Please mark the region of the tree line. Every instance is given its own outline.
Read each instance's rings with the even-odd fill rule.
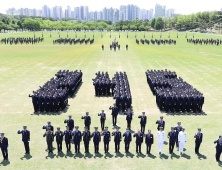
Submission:
[[[36,17],[18,16],[12,16],[0,14],[0,31],[11,30],[24,30],[24,29],[32,31],[36,31],[45,29],[48,30],[98,30],[132,30],[147,31],[152,28],[158,30],[175,29],[181,31],[190,30],[194,30],[202,32],[208,29],[215,29],[220,31],[221,27],[222,19],[222,12],[214,11],[210,12],[200,12],[195,14],[187,15],[176,15],[172,18],[168,17],[158,18],[157,19],[153,18],[151,21],[147,20],[141,20],[137,19],[132,21],[128,20],[125,21],[121,20],[113,24],[111,21],[97,20],[82,22],[79,20],[71,18],[64,18],[61,20],[57,20],[53,18]]]

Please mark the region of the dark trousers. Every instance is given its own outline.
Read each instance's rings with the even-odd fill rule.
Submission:
[[[33,103],[34,111],[37,112],[38,110],[38,104],[37,103]]]
[[[141,143],[136,143],[136,151],[138,154],[138,150],[141,154]]]
[[[104,150],[106,154],[109,150],[109,142],[107,143],[104,142]]]
[[[66,145],[67,151],[70,151],[71,147],[70,142],[66,142]]]
[[[45,107],[45,111],[48,112],[49,112],[49,108],[50,108],[49,104],[46,104]]]
[[[105,120],[101,120],[101,129],[104,130],[104,128]]]
[[[53,147],[52,146],[52,142],[47,142],[48,150],[50,152],[52,152]]]
[[[195,142],[195,153],[199,153],[200,144],[202,143],[199,143]]]
[[[62,151],[62,142],[57,142],[57,146],[58,152]]]
[[[115,142],[115,152],[119,152],[120,146],[120,142]]]
[[[84,141],[85,152],[89,152],[89,141]]]
[[[8,150],[6,149],[2,149],[1,147],[2,153],[4,160],[7,160],[8,158]]]
[[[141,133],[143,133],[144,135],[145,131],[145,125],[141,125]]]
[[[90,125],[86,124],[85,123],[85,127],[89,128],[87,129],[90,130]]]
[[[113,121],[113,125],[116,125],[117,120],[117,116],[112,116]]]
[[[23,142],[24,144],[25,149],[26,153],[29,153],[29,142]]]
[[[122,108],[122,112],[126,111],[125,110],[125,103],[123,103],[121,104]]]
[[[172,153],[174,149],[175,143],[176,142],[169,142],[169,152]]]
[[[40,112],[43,112],[44,110],[44,104],[40,104]]]
[[[131,131],[131,121],[127,121],[127,126]]]
[[[94,145],[95,153],[98,153],[99,151],[99,142],[94,142]]]
[[[216,160],[219,161],[220,160],[221,150],[217,150],[216,148]]]
[[[147,153],[150,153],[152,144],[147,144]]]
[[[125,142],[125,151],[128,152],[129,151],[130,143],[131,142]]]
[[[75,152],[79,152],[80,146],[80,142],[76,142],[78,143],[75,143]]]

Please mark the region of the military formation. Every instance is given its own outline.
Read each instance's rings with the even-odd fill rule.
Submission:
[[[65,44],[75,45],[79,43],[80,44],[84,44],[82,43],[89,44],[87,43],[93,44],[94,42],[94,38],[92,39],[88,38],[88,39],[83,38],[85,39],[81,39],[77,38],[79,39],[65,38],[58,38],[60,39],[53,40],[53,44],[60,44],[58,45],[62,44],[67,45]]]
[[[209,45],[207,44],[212,45],[217,45],[217,46],[221,44],[222,44],[222,40],[218,39],[211,39],[213,38],[209,39],[196,39],[192,38],[194,39],[190,38],[192,39],[187,39],[187,43],[191,43],[195,45],[199,45],[197,44],[202,45],[202,44],[205,45]]]
[[[163,154],[163,147],[167,137],[169,140],[169,154],[173,154],[175,145],[177,147],[180,155],[184,154],[184,148],[187,141],[187,132],[185,131],[185,127],[181,127],[181,122],[178,122],[176,126],[171,127],[171,129],[166,135],[164,131],[165,126],[165,122],[162,116],[156,121],[157,127],[157,132],[154,136],[151,132],[150,128],[146,134],[145,129],[142,132],[140,128],[134,133],[127,127],[125,132],[122,133],[119,129],[121,128],[117,126],[115,128],[116,130],[112,132],[109,131],[107,126],[102,129],[101,127],[101,133],[96,126],[93,132],[90,132],[89,127],[91,123],[91,119],[88,112],[86,112],[86,116],[82,116],[82,119],[89,120],[84,122],[85,127],[83,131],[79,131],[79,126],[74,126],[74,121],[70,114],[69,118],[64,120],[64,123],[67,124],[66,129],[67,130],[61,131],[60,127],[57,127],[55,131],[53,125],[51,125],[51,122],[47,122],[47,125],[43,125],[42,129],[46,130],[42,136],[46,138],[47,148],[48,154],[53,153],[53,143],[55,139],[57,146],[57,152],[62,154],[62,150],[63,141],[65,141],[66,147],[66,153],[71,152],[71,145],[74,144],[74,153],[80,153],[80,145],[83,140],[85,153],[89,153],[89,144],[92,138],[94,146],[94,152],[95,154],[99,153],[99,145],[103,138],[104,150],[105,154],[109,153],[109,146],[111,141],[112,135],[115,146],[115,153],[120,153],[120,144],[122,140],[124,141],[125,153],[128,153],[130,149],[130,144],[135,137],[136,149],[135,147],[136,153],[141,154],[142,152],[142,143],[144,142],[146,146],[146,154],[151,154],[151,148],[154,142],[154,137],[158,138],[157,139],[158,148],[157,151],[159,155]],[[25,154],[30,154],[29,141],[30,143],[30,132],[27,128],[27,126],[23,126],[23,130],[18,130],[17,134],[22,134],[22,141],[24,144]],[[8,161],[8,139],[4,135],[4,133],[1,133],[0,144],[4,161]],[[195,154],[200,154],[199,151],[200,146],[203,140],[203,134],[199,127],[194,135],[195,141]],[[222,136],[217,140],[213,142],[217,144],[216,149],[216,161],[220,161],[220,156],[222,149]],[[143,113],[137,118],[141,118],[141,122],[146,120],[145,112],[141,112]]]
[[[202,111],[202,107],[204,103],[204,97],[202,93],[186,82],[181,78],[180,77],[178,78],[176,73],[166,70],[147,70],[146,72],[147,82],[149,85],[154,95],[156,95],[156,103],[159,108],[161,111],[170,112],[189,112],[191,111],[195,113],[197,112],[201,112]]]
[[[136,40],[136,42],[139,46],[140,43],[144,45],[145,43],[149,45],[150,44],[155,45],[155,44],[159,45],[163,44],[163,45],[167,44],[171,45],[172,44],[176,45],[176,40],[171,39],[167,40],[169,39],[150,39],[152,40],[144,39],[146,40],[140,39],[140,42],[137,38]]]
[[[56,78],[52,78],[48,81],[41,87],[36,91],[35,92],[34,90],[32,95],[28,94],[30,98],[31,96],[34,109],[34,112],[39,112],[37,111],[44,112],[57,112],[61,110],[61,111],[65,109],[68,103],[68,97],[73,95],[75,91],[78,87],[79,85],[82,81],[82,72],[77,70],[73,71],[65,70],[61,71],[61,70],[55,74]]]
[[[22,44],[20,45],[24,44],[28,45],[29,44],[33,44],[31,45],[39,43],[44,41],[44,38],[39,38],[41,37],[36,38],[30,37],[21,37],[13,38],[15,37],[11,37],[9,38],[5,38],[1,39],[0,43],[5,44],[9,44],[11,45],[15,44],[13,45]]]

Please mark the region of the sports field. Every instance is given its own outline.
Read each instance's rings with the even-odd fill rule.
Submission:
[[[91,45],[80,44],[72,45],[53,45],[52,41],[59,38],[57,32],[52,32],[52,39],[48,32],[44,32],[44,42],[34,45],[10,45],[0,44],[0,132],[4,132],[9,141],[9,162],[0,163],[0,169],[42,169],[103,169],[219,169],[222,164],[215,161],[215,146],[214,142],[222,133],[221,124],[222,94],[222,45],[195,45],[187,43],[184,32],[179,32],[179,39],[176,32],[171,33],[171,38],[177,41],[177,45],[137,45],[135,41],[135,33],[130,33],[127,40],[127,33],[121,33],[121,39],[118,32],[112,32],[112,39],[109,32],[103,32],[103,39],[100,32],[95,32],[95,42]],[[134,138],[130,146],[130,154],[124,154],[124,143],[122,142],[120,148],[120,154],[115,154],[113,138],[110,144],[110,154],[105,155],[102,140],[100,144],[100,155],[95,156],[93,142],[90,142],[90,154],[84,154],[84,146],[81,142],[81,154],[73,155],[75,145],[71,146],[72,154],[66,155],[66,147],[63,141],[63,154],[57,154],[57,148],[50,156],[45,150],[47,145],[43,133],[42,126],[51,121],[54,128],[61,127],[61,131],[65,129],[64,119],[68,118],[68,115],[72,115],[75,122],[75,126],[79,125],[81,132],[85,124],[81,118],[87,110],[92,118],[91,132],[96,125],[100,128],[100,120],[97,113],[104,109],[107,114],[106,126],[113,132],[111,112],[108,108],[115,102],[111,97],[95,97],[94,87],[91,82],[97,71],[108,71],[111,78],[116,71],[126,71],[131,89],[134,116],[132,123],[132,130],[136,131],[140,126],[138,117],[144,110],[148,116],[146,130],[151,129],[154,136],[157,131],[155,122],[162,115],[166,123],[165,133],[169,133],[171,126],[176,126],[179,120],[188,133],[188,140],[185,146],[185,154],[181,157],[175,147],[175,154],[170,155],[168,149],[168,138],[163,148],[163,155],[159,156],[157,149],[157,141],[155,137],[151,151],[152,155],[146,156],[146,144],[142,144],[142,155],[136,155]],[[204,94],[205,100],[202,113],[180,113],[168,114],[160,112],[156,105],[155,99],[146,81],[145,73],[146,69],[167,69],[173,71]],[[82,70],[83,74],[83,82],[73,98],[69,99],[69,106],[65,111],[58,113],[40,113],[34,114],[32,102],[28,95],[55,75],[59,69]],[[24,156],[24,146],[21,140],[21,135],[17,134],[18,129],[22,129],[22,125],[27,125],[31,133],[30,150],[32,156]],[[198,128],[202,128],[203,142],[200,148],[200,155],[195,155],[194,148],[195,144],[194,134]],[[0,38],[13,37],[32,37],[33,33],[0,34]],[[125,115],[119,115],[117,122],[121,132],[125,132],[126,126]],[[116,52],[109,50],[109,45],[113,40],[115,36],[122,48]],[[195,38],[204,38],[222,39],[222,36],[195,34]],[[86,38],[92,38],[92,32],[86,32]],[[168,33],[163,33],[161,38],[168,39]],[[84,33],[77,33],[78,38],[84,38]],[[146,34],[146,39],[151,39],[152,32]],[[138,39],[143,38],[143,32],[137,34]],[[66,38],[66,32],[62,32],[60,38]],[[69,37],[74,38],[76,33],[70,32]],[[159,33],[154,33],[154,38],[159,39]],[[193,34],[188,32],[188,38],[192,38]],[[36,32],[36,37],[41,36],[41,32]],[[100,50],[103,43],[105,47],[104,51]],[[130,45],[128,51],[125,48],[126,44]],[[54,141],[54,147],[58,146]]]

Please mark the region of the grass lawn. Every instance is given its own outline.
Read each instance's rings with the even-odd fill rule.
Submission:
[[[0,163],[0,169],[78,169],[94,169],[98,168],[105,169],[219,169],[222,164],[216,163],[215,156],[215,146],[213,142],[222,134],[221,128],[222,90],[222,45],[218,46],[214,45],[194,45],[186,42],[185,33],[181,32],[178,39],[176,33],[171,33],[171,39],[177,39],[177,45],[137,45],[135,41],[135,33],[129,33],[129,39],[126,38],[127,33],[121,33],[121,39],[118,38],[119,32],[112,33],[112,39],[109,32],[104,32],[102,39],[99,32],[95,33],[95,42],[91,45],[80,44],[74,45],[53,45],[52,40],[58,38],[57,32],[53,32],[51,39],[49,33],[44,33],[44,42],[34,45],[8,45],[0,44],[0,101],[1,105],[0,112],[1,121],[0,126],[0,132],[4,132],[9,141],[9,157],[10,163]],[[111,78],[116,71],[126,71],[130,84],[132,96],[132,103],[134,114],[132,125],[132,130],[136,131],[140,126],[138,116],[144,110],[148,116],[146,130],[151,129],[154,136],[157,131],[155,122],[160,116],[164,116],[166,124],[165,133],[169,133],[171,126],[176,126],[178,121],[182,122],[182,126],[186,127],[188,135],[188,141],[185,146],[185,155],[181,157],[175,147],[175,155],[170,155],[168,149],[168,139],[163,148],[164,155],[160,157],[157,152],[157,138],[154,139],[154,144],[151,150],[152,156],[145,155],[146,151],[145,143],[142,146],[143,155],[137,155],[135,149],[135,139],[131,142],[130,149],[131,154],[124,154],[124,143],[122,142],[120,148],[121,154],[115,155],[113,137],[110,146],[110,155],[104,156],[103,142],[100,143],[100,151],[101,155],[95,157],[93,142],[90,142],[90,154],[85,155],[83,142],[81,145],[81,154],[73,155],[74,149],[74,145],[71,146],[72,154],[66,155],[66,148],[63,142],[63,148],[64,154],[57,154],[57,149],[54,150],[54,155],[50,155],[45,151],[46,147],[46,142],[42,135],[45,131],[41,128],[47,121],[51,121],[54,128],[59,127],[65,131],[64,119],[68,118],[68,115],[72,115],[75,122],[75,127],[77,124],[82,132],[84,124],[81,118],[87,110],[92,118],[91,133],[94,126],[98,126],[100,131],[100,120],[97,113],[104,109],[107,114],[107,119],[105,125],[108,126],[110,131],[113,131],[111,113],[108,109],[115,101],[110,97],[95,97],[92,83],[92,79],[97,71],[108,71]],[[173,71],[204,94],[205,98],[205,103],[203,107],[203,113],[199,114],[188,113],[180,114],[176,113],[172,114],[161,113],[156,105],[155,100],[147,83],[145,73],[146,69],[167,69]],[[83,83],[74,97],[69,99],[69,106],[66,111],[58,113],[40,113],[34,114],[31,100],[28,96],[31,92],[41,86],[52,77],[61,69],[68,69],[70,70],[81,69],[83,73]],[[30,149],[31,153],[31,157],[24,157],[24,146],[21,140],[21,135],[17,135],[17,130],[22,128],[23,125],[27,125],[31,133]],[[195,143],[194,134],[198,128],[202,128],[203,136],[203,142],[200,148],[200,156],[195,155],[194,148]],[[13,34],[0,34],[0,38],[11,37],[26,37],[33,36],[33,33],[15,33]],[[121,46],[121,51],[110,51],[109,45],[115,36]],[[119,114],[117,122],[121,132],[125,132],[126,124],[125,116]],[[222,37],[218,36],[201,34],[195,34],[195,38],[217,38],[222,39]],[[137,39],[143,38],[143,33],[137,33]],[[146,33],[146,38],[151,39],[152,33]],[[83,38],[85,33],[77,33],[79,38]],[[163,38],[168,40],[168,33],[163,33]],[[93,34],[87,31],[86,36],[92,38]],[[74,32],[70,32],[69,37],[75,38]],[[62,32],[61,37],[66,38],[66,32]],[[154,33],[154,38],[159,38],[159,33]],[[105,51],[100,50],[103,43],[105,47]],[[41,32],[36,32],[36,37],[41,36]],[[188,33],[188,38],[192,38],[193,33]],[[129,46],[129,50],[124,49],[127,43]],[[53,147],[57,147],[55,141]]]

